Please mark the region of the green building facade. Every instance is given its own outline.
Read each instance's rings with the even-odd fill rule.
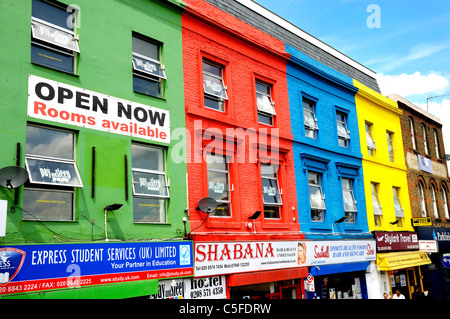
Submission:
[[[181,141],[171,138],[171,131],[185,126],[181,30],[181,15],[184,4],[176,0],[60,1],[27,0],[23,1],[6,0],[0,2],[0,16],[3,26],[0,38],[3,48],[0,52],[0,169],[11,166],[26,167],[29,176],[25,184],[18,187],[0,187],[0,200],[7,201],[5,235],[0,238],[0,254],[6,261],[0,265],[0,297],[61,298],[120,298],[150,295],[158,290],[158,279],[192,275],[191,241],[185,240],[189,225],[187,221],[186,160],[180,160],[177,150]],[[69,284],[39,285],[48,278],[27,274],[40,271],[39,266],[63,267],[52,270],[56,277],[66,271]],[[90,276],[106,276],[109,272],[122,275],[121,283],[106,284],[95,279],[85,284],[71,279],[86,279]],[[24,285],[11,288],[13,282],[29,283],[33,288],[26,291]],[[129,273],[141,276],[125,277]],[[10,176],[20,175],[20,171]]]

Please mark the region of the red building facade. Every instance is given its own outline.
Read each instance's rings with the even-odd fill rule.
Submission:
[[[189,0],[182,19],[183,58],[184,70],[188,173],[188,191],[190,235],[196,246],[197,277],[215,274],[226,275],[228,297],[250,296],[256,298],[291,296],[301,297],[300,278],[307,276],[306,267],[281,268],[266,266],[262,267],[257,261],[265,256],[274,256],[295,241],[302,240],[298,218],[286,72],[286,63],[289,59],[284,43],[256,29],[203,1]],[[209,197],[214,199],[218,207],[206,213],[198,209],[200,199]],[[234,262],[234,269],[223,269],[225,262]],[[209,262],[208,266],[217,270],[208,272],[201,262]]]

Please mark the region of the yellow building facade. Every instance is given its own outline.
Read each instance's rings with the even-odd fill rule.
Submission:
[[[358,124],[360,136],[361,150],[363,157],[362,161],[369,230],[374,231],[414,231],[411,222],[412,217],[409,196],[405,161],[402,140],[400,118],[402,112],[395,102],[373,90],[354,80],[354,84],[359,90],[355,97],[358,119]]]

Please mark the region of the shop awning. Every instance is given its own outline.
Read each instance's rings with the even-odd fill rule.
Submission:
[[[427,253],[420,251],[406,251],[408,252],[403,252],[381,253],[377,254],[377,263],[381,271],[388,271],[412,267],[429,264],[431,263]]]
[[[293,268],[278,270],[263,271],[247,273],[237,274],[233,274],[229,276],[228,285],[231,287],[248,285],[261,283],[268,282],[278,281],[301,278],[306,278],[308,275],[308,267],[300,267],[298,268]]]

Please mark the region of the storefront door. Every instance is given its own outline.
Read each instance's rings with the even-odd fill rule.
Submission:
[[[392,271],[390,273],[391,295],[393,296],[398,289],[405,297],[405,299],[412,299],[414,291],[419,287],[419,292],[423,292],[423,286],[422,284],[420,267],[414,267]]]

